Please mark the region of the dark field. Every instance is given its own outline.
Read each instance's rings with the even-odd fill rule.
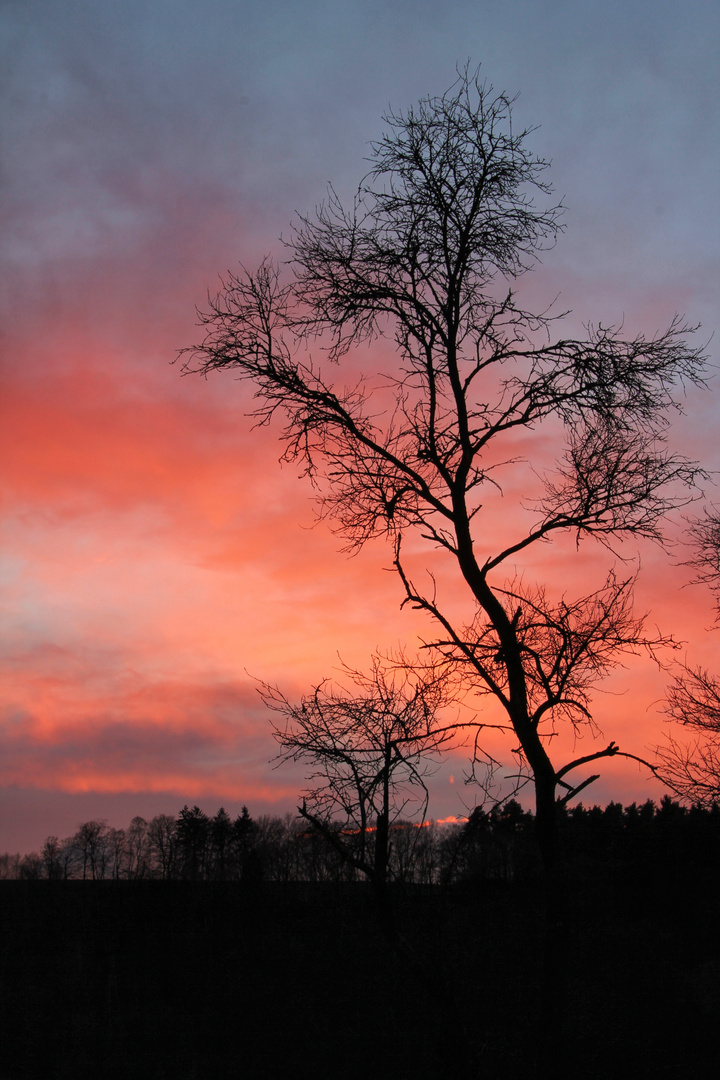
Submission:
[[[151,1076],[155,1078],[258,1077],[463,1077],[512,1078],[536,1074],[608,1078],[704,1076],[714,1058],[720,987],[716,881],[698,873],[696,880],[613,880],[569,887],[563,920],[548,945],[537,888],[529,883],[408,892],[397,898],[398,921],[407,948],[389,949],[377,927],[370,895],[361,887],[158,882],[3,882],[0,887],[2,910],[2,1043],[0,1073],[3,1079]]]

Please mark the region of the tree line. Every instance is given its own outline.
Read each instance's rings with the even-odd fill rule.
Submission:
[[[364,835],[343,829],[342,845],[312,827],[301,815],[251,817],[245,806],[234,821],[222,806],[212,818],[198,807],[185,806],[176,818],[163,813],[148,820],[135,815],[127,829],[116,829],[101,820],[85,821],[70,838],[47,837],[40,852],[0,856],[0,879],[114,881],[154,880],[341,883],[363,879],[363,872],[346,853],[354,849],[372,852],[377,840],[377,828],[369,827]],[[463,823],[397,822],[390,827],[387,845],[388,881],[401,885],[446,885],[465,882],[516,881],[535,876],[539,871],[534,814],[512,799],[487,811],[478,805]],[[657,864],[669,869],[691,859],[702,864],[720,844],[720,804],[684,806],[666,795],[661,801],[586,807],[582,804],[560,807],[560,830],[566,863],[573,868]]]

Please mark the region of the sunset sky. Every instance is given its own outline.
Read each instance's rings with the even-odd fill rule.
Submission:
[[[182,378],[174,356],[197,339],[194,314],[223,271],[277,250],[296,212],[313,210],[331,180],[341,196],[352,196],[383,112],[448,88],[458,62],[478,63],[497,90],[521,94],[514,110],[517,126],[540,125],[532,145],[552,162],[551,182],[566,204],[566,232],[533,276],[533,296],[572,309],[575,329],[588,319],[654,332],[683,311],[717,364],[720,229],[718,217],[720,8],[704,0],[457,0],[324,0],[7,0],[0,9],[3,56],[0,447],[2,506],[2,697],[0,717],[0,852],[37,849],[49,833],[65,836],[91,817],[124,827],[134,814],[176,813],[185,802],[259,815],[294,810],[303,770],[272,769],[273,745],[254,679],[279,683],[289,696],[303,692],[345,661],[364,667],[374,647],[414,646],[427,624],[399,608],[401,592],[382,543],[349,560],[325,525],[315,526],[311,493],[292,467],[279,467],[276,430],[251,430],[249,393],[228,375]],[[720,630],[712,634],[712,600],[674,559],[646,548],[638,604],[684,642],[688,658],[720,669]],[[613,678],[610,694],[598,694],[596,715],[606,738],[639,755],[664,735],[660,700],[668,677],[640,660]],[[690,392],[685,417],[674,426],[673,447],[720,470],[720,395]],[[585,802],[660,798],[661,787],[632,764],[612,763]],[[463,814],[479,795],[463,784],[465,752],[445,759],[434,778],[431,815]],[[534,569],[559,589],[608,564],[607,553],[592,551],[576,564],[572,550],[547,548]]]

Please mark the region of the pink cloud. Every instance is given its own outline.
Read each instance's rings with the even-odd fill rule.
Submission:
[[[252,682],[197,684],[171,681],[131,685],[121,672],[107,682],[103,695],[97,677],[89,687],[80,682],[77,662],[65,663],[56,651],[50,659],[64,674],[35,675],[24,701],[6,706],[0,731],[3,764],[0,774],[1,784],[73,792],[91,791],[106,792],[175,792],[179,798],[203,795],[230,798],[267,798],[270,787],[291,797],[291,788],[281,780],[272,784],[269,760],[275,752],[264,711]],[[42,671],[44,663],[38,655],[26,658],[28,668]]]

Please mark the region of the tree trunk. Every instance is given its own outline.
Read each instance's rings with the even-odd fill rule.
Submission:
[[[535,832],[545,877],[548,881],[557,873],[559,852],[558,848],[557,825],[556,782],[553,768],[539,770],[533,769],[536,800]]]

